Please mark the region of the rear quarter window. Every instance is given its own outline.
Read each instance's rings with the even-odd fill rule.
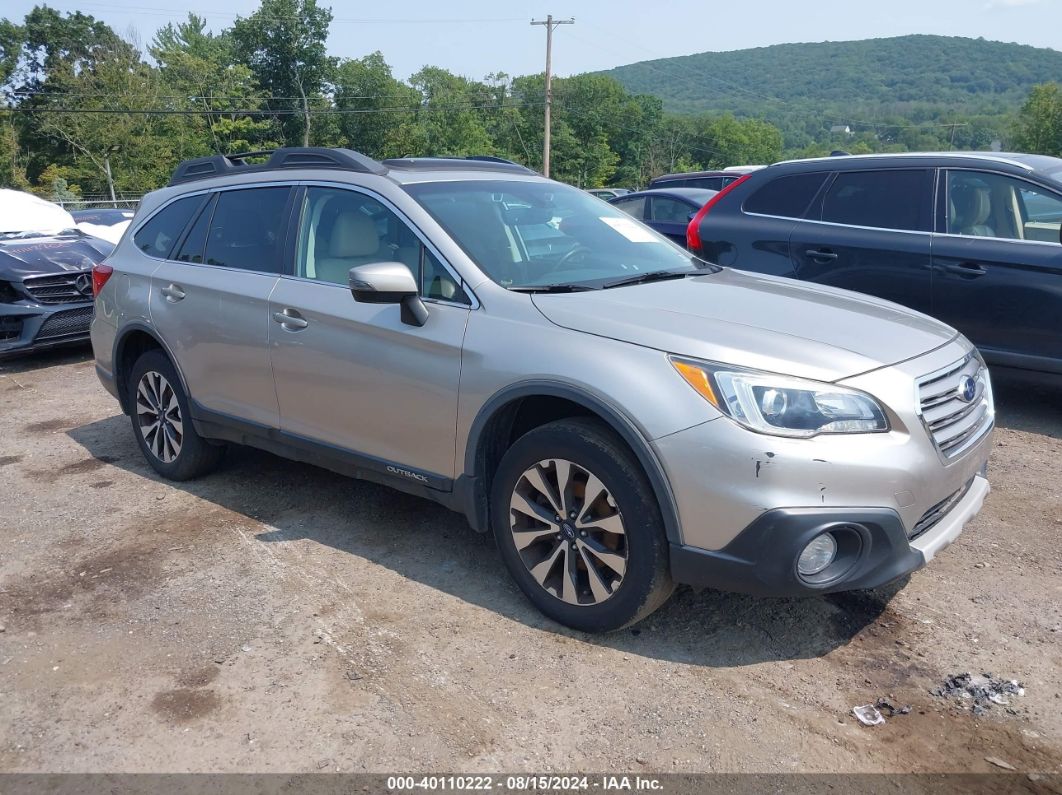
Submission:
[[[744,208],[746,212],[792,218],[802,218],[828,175],[826,172],[809,173],[786,175],[775,178],[759,188],[745,201]]]
[[[134,234],[134,246],[150,256],[161,258],[168,258],[170,252],[194,213],[204,200],[203,196],[194,196],[176,200],[158,212]]]

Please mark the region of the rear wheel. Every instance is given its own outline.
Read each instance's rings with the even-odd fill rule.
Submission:
[[[492,526],[504,561],[524,593],[544,614],[572,628],[592,632],[612,631],[641,620],[666,601],[672,591],[662,519],[652,489],[629,449],[602,422],[580,418],[549,423],[524,435],[506,452],[495,476],[492,492]]]
[[[159,474],[168,479],[182,481],[201,476],[215,469],[223,456],[224,448],[209,442],[198,435],[192,424],[188,407],[188,402],[175,368],[165,354],[158,350],[150,350],[141,355],[134,365],[129,378],[131,417],[134,433],[141,450],[148,462]]]

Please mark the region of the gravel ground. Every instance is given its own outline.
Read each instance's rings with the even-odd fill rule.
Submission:
[[[96,381],[88,351],[79,349],[0,364],[0,772],[283,771],[409,772],[592,771],[672,772],[1000,771],[986,756],[1022,771],[1062,772],[1062,485],[1062,392],[999,383],[1000,420],[991,465],[992,495],[960,540],[900,588],[806,600],[763,600],[709,591],[681,590],[665,608],[635,629],[599,638],[568,631],[543,619],[509,582],[490,538],[471,533],[460,516],[427,502],[251,450],[232,449],[221,473],[186,485],[161,482],[143,462],[126,419]],[[1026,694],[981,716],[929,692],[951,674],[967,671],[1021,680]],[[850,709],[883,697],[913,709],[870,729],[857,723]]]

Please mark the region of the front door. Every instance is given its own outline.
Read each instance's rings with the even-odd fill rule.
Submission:
[[[461,285],[404,220],[377,197],[351,189],[310,186],[301,201],[295,275],[281,278],[270,299],[268,335],[283,432],[355,454],[367,468],[445,489],[454,473],[457,406],[462,344],[471,303]],[[418,327],[401,322],[399,305],[357,303],[347,286],[350,267],[381,261],[403,261],[417,277],[430,312],[426,325]]]
[[[935,315],[964,333],[992,363],[1051,372],[1062,372],[1062,243],[1059,236],[1062,223],[1062,195],[1050,189],[1009,175],[971,170],[950,170],[943,181],[944,199],[940,205],[946,221],[943,232],[933,237],[934,286]]]
[[[191,398],[204,409],[276,429],[280,420],[267,345],[268,299],[278,279],[291,187],[284,186],[226,190],[208,198],[184,238],[153,274],[150,304],[151,319],[179,361]]]
[[[804,220],[795,224],[790,239],[790,250],[796,278],[877,296],[929,314],[932,310],[931,232],[933,212],[933,169],[881,169],[873,171],[839,172]]]

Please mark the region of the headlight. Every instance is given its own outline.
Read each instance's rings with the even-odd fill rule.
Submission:
[[[831,384],[766,373],[728,369],[724,366],[675,357],[671,357],[672,364],[686,382],[723,413],[750,430],[773,435],[806,438],[821,434],[843,434],[882,432],[890,430],[883,409],[874,399],[864,393]]]

